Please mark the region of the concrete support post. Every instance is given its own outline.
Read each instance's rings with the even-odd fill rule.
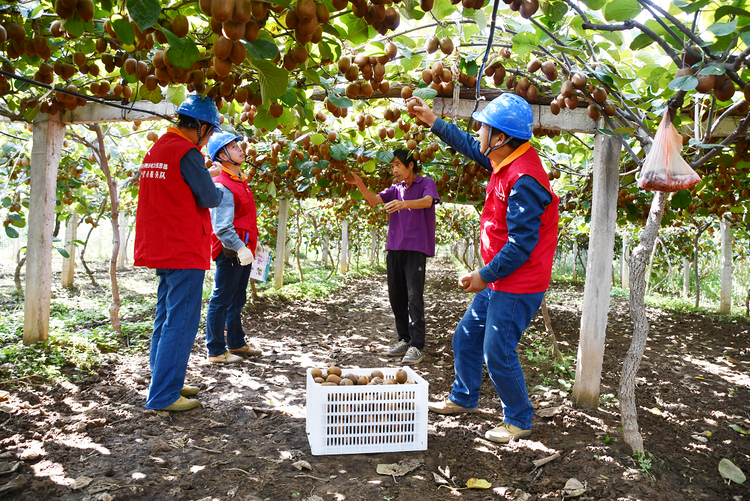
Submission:
[[[590,255],[587,263],[575,382],[573,395],[577,407],[594,408],[598,407],[601,375],[611,288],[611,275],[617,212],[617,195],[619,187],[619,171],[621,143],[615,138],[598,133],[595,139],[594,156],[592,210],[589,247],[597,251]]]
[[[683,280],[682,297],[687,298],[689,294],[689,289],[691,269],[691,262],[687,257],[683,257],[682,260],[683,276]]]
[[[128,219],[128,218],[123,210],[119,210],[118,216],[120,239],[119,238],[120,246],[117,261],[117,269],[122,269],[126,266],[127,256]]]
[[[621,286],[624,290],[629,288],[629,271],[630,249],[630,238],[627,234],[623,236],[623,243],[621,257]]]
[[[74,283],[75,259],[76,245],[73,241],[77,239],[77,228],[79,221],[79,214],[74,211],[67,221],[65,236],[64,247],[70,257],[63,259],[62,277],[61,281],[63,287],[72,287]]]
[[[349,270],[349,252],[348,229],[348,221],[345,219],[342,220],[341,235],[341,244],[340,261],[339,265],[341,274],[346,274]]]
[[[720,313],[728,314],[731,312],[732,298],[732,285],[733,263],[732,249],[733,245],[733,237],[731,229],[731,222],[723,216],[720,221],[721,243],[721,268],[720,275],[721,279],[720,294],[720,305],[719,309]]]
[[[279,222],[277,231],[276,254],[276,259],[274,265],[274,288],[278,289],[283,286],[284,266],[286,246],[286,234],[288,214],[289,203],[288,199],[282,198],[279,202]]]
[[[33,123],[33,144],[31,162],[30,189],[30,203],[29,208],[24,317],[24,330],[23,339],[24,345],[34,344],[48,339],[51,292],[52,284],[52,265],[53,234],[55,218],[55,204],[57,185],[57,176],[65,130],[65,126],[60,121],[60,114],[51,116],[39,113]]]

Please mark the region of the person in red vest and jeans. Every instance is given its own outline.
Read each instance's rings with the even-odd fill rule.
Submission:
[[[458,283],[467,292],[476,293],[471,305],[455,330],[453,341],[455,378],[451,394],[444,401],[428,403],[430,411],[444,414],[476,412],[484,364],[501,401],[504,415],[502,424],[484,434],[488,440],[503,443],[530,435],[534,410],[529,400],[525,380],[516,350],[520,337],[539,308],[550,282],[553,259],[557,243],[559,199],[554,192],[536,151],[529,142],[532,136],[533,116],[531,107],[523,98],[507,92],[490,102],[483,110],[472,115],[481,125],[478,142],[456,126],[440,120],[420,98],[414,110],[420,119],[431,126],[431,131],[452,147],[491,172],[480,222],[482,255],[485,266],[461,277]]]
[[[253,194],[246,181],[247,177],[242,173],[241,168],[245,161],[245,155],[238,142],[243,138],[226,132],[213,134],[207,145],[208,154],[212,161],[221,165],[221,172],[213,181],[224,194],[221,203],[211,211],[214,232],[212,236],[212,257],[216,264],[215,280],[206,318],[208,360],[212,363],[236,363],[244,360],[238,354],[259,354],[262,352],[250,348],[245,341],[245,336],[242,326],[241,312],[246,300],[246,293],[251,269],[250,265],[259,247],[256,208]]]
[[[148,409],[179,411],[191,409],[199,405],[198,399],[185,398],[198,393],[198,388],[184,385],[188,361],[199,324],[204,274],[210,267],[211,222],[209,208],[217,206],[222,198],[222,193],[214,184],[200,151],[220,124],[220,115],[212,99],[191,94],[177,109],[177,127],[169,127],[146,154],[141,167],[134,254],[136,265],[155,269],[159,279],[155,317],[150,353],[151,381],[146,405]]]

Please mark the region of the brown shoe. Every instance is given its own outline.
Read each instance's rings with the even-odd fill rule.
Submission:
[[[214,357],[209,357],[208,360],[211,363],[229,364],[234,363],[239,363],[243,361],[243,358],[237,355],[235,355],[227,351],[221,355]]]
[[[436,413],[443,414],[450,414],[473,413],[477,412],[478,408],[477,407],[471,408],[465,408],[458,405],[452,402],[449,398],[445,398],[442,402],[428,402],[428,409]]]
[[[523,430],[509,423],[501,423],[499,426],[485,433],[485,438],[491,441],[501,443],[507,443],[511,441],[530,436],[531,434],[531,430]]]
[[[250,348],[247,344],[246,345],[240,348],[236,349],[229,349],[230,352],[235,354],[244,355],[262,355],[262,351]]]

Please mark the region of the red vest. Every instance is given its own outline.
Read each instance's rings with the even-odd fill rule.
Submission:
[[[214,183],[220,183],[231,191],[233,195],[235,215],[233,223],[235,229],[242,242],[247,241],[247,246],[255,253],[258,235],[256,207],[253,194],[246,181],[241,181],[234,176],[223,170],[220,175],[214,178]],[[212,246],[211,250],[212,258],[215,259],[222,252],[222,245],[215,233],[211,233],[211,242]]]
[[[558,209],[559,197],[552,191],[548,177],[534,148],[530,147],[527,151],[507,165],[492,174],[488,184],[485,205],[480,219],[481,235],[481,252],[485,264],[489,263],[508,241],[508,232],[506,220],[508,205],[508,197],[516,181],[523,175],[533,176],[552,196],[552,200],[542,215],[538,242],[527,261],[510,275],[488,285],[493,290],[515,293],[536,293],[546,291],[549,285],[557,239],[559,215]]]
[[[135,265],[151,268],[182,269],[199,269],[208,270],[210,266],[210,236],[212,232],[209,210],[198,206],[191,190],[182,177],[180,169],[180,160],[191,149],[197,147],[182,135],[169,131],[158,139],[145,156],[141,167],[140,184],[136,221],[134,256]]]

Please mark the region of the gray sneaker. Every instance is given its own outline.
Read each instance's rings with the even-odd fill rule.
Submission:
[[[423,354],[420,350],[412,346],[408,348],[408,349],[401,362],[406,365],[411,365],[419,363],[423,360]]]
[[[393,356],[391,357],[400,356],[406,354],[409,347],[408,343],[400,339],[397,344],[392,347],[386,354],[388,356]]]

